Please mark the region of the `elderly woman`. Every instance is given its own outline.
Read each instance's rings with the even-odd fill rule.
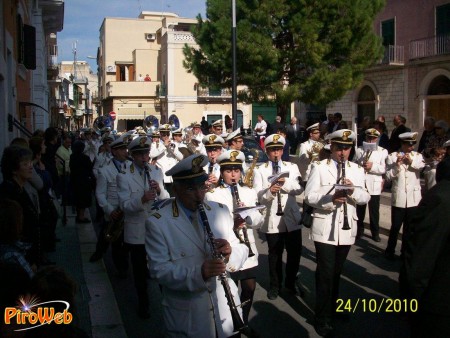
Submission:
[[[38,221],[39,217],[39,213],[35,203],[34,204],[25,189],[25,185],[31,178],[33,174],[32,154],[29,149],[22,147],[13,145],[4,149],[3,155],[1,161],[1,169],[4,179],[0,186],[0,197],[10,199],[19,203],[23,210],[23,224],[22,241],[32,243],[34,248],[30,251],[28,259],[33,262],[38,262],[39,258],[37,249],[39,240],[39,225]]]
[[[434,135],[431,136],[426,150],[428,154],[431,148],[439,148],[443,146],[444,144],[449,138],[448,134],[447,134],[449,127],[448,123],[443,120],[440,120],[435,122],[434,129]]]
[[[90,223],[89,219],[85,217],[85,209],[90,207],[92,203],[92,191],[94,183],[93,165],[89,158],[90,157],[83,153],[85,146],[84,142],[77,140],[72,146],[72,154],[70,157],[70,178],[73,189],[74,197],[74,202],[77,210],[76,223]]]

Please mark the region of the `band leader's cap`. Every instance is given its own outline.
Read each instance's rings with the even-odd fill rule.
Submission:
[[[116,149],[120,148],[125,147],[127,146],[129,135],[128,137],[127,133],[124,133],[110,144],[111,149]]]
[[[127,146],[128,149],[131,153],[139,151],[149,151],[151,142],[148,140],[147,136],[139,136],[132,140]]]
[[[347,144],[352,145],[355,139],[355,133],[352,131],[348,129],[341,129],[329,134],[326,136],[326,140],[330,140],[331,143]]]
[[[265,138],[264,144],[266,149],[269,148],[283,148],[286,142],[284,137],[278,134],[273,134]]]
[[[228,134],[225,140],[226,141],[228,142],[233,140],[234,139],[242,138],[242,137],[241,133],[240,128]]]
[[[403,142],[408,143],[411,145],[412,145],[416,144],[417,140],[418,133],[416,132],[407,132],[399,135],[400,140]]]
[[[225,142],[223,138],[217,135],[213,134],[209,134],[205,136],[204,136],[202,140],[203,144],[208,148],[215,147],[223,147],[223,145]]]
[[[311,132],[315,130],[319,130],[320,123],[318,123],[320,122],[316,123],[306,128],[307,131],[310,132]]]
[[[370,129],[366,129],[365,134],[366,136],[374,138],[378,138],[380,136],[380,132],[374,128],[368,128]]]
[[[242,169],[242,165],[245,161],[245,156],[243,152],[235,150],[228,150],[224,152],[219,156],[218,155],[217,161],[219,164],[221,168],[237,168]]]
[[[186,183],[204,183],[208,178],[208,176],[202,167],[206,166],[209,161],[207,156],[200,154],[195,154],[187,157],[179,162],[169,170],[165,174],[172,177],[174,181],[183,181]]]

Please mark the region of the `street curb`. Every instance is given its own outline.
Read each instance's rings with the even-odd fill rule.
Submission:
[[[115,296],[114,292],[105,267],[103,260],[93,263],[89,262],[89,258],[95,250],[97,239],[93,224],[81,224],[77,225],[81,252],[83,273],[90,296],[89,309],[92,328],[92,338],[127,338],[127,336]]]

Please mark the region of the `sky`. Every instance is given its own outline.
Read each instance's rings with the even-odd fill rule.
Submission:
[[[67,0],[65,1],[63,30],[57,34],[58,44],[58,61],[73,61],[74,57],[73,48],[76,43],[76,57],[78,61],[87,61],[95,73],[97,69],[96,61],[87,57],[96,57],[99,40],[99,30],[104,18],[109,17],[137,18],[141,11],[173,12],[181,17],[191,18],[195,18],[199,13],[205,16],[205,4],[206,0]]]

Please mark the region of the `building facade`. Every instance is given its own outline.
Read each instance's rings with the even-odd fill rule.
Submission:
[[[376,66],[372,67],[365,72],[364,80],[358,88],[349,92],[340,100],[329,104],[326,109],[327,113],[342,112],[344,121],[351,122],[353,126],[367,115],[372,121],[380,115],[385,116],[389,131],[393,128],[393,117],[399,113],[408,119],[406,125],[414,131],[421,131],[425,117],[431,116],[438,120],[442,119],[450,124],[450,0],[410,0],[406,1],[394,0],[387,0],[385,8],[377,17],[374,23],[374,30],[382,38],[385,49],[384,56]]]
[[[231,92],[227,90],[213,91],[199,86],[196,77],[183,67],[183,46],[196,46],[193,36],[190,32],[192,26],[196,24],[196,19],[182,18],[173,13],[143,12],[136,18],[105,18],[100,29],[100,41],[97,59],[99,71],[99,96],[102,114],[107,117],[112,112],[116,116],[113,127],[119,131],[131,129],[136,126],[149,126],[154,123],[178,122],[184,127],[195,121],[200,122],[203,116],[210,122],[220,119],[224,121],[227,115],[231,117]],[[238,104],[238,125],[247,125],[251,117],[251,106]]]

